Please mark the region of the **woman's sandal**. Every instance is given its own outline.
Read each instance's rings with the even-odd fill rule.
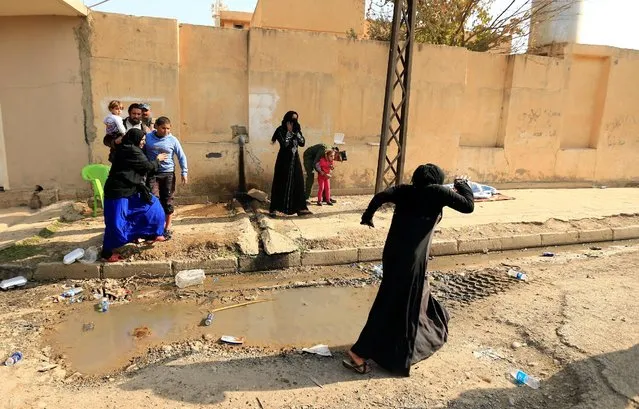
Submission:
[[[357,365],[352,361],[347,360],[343,360],[342,362],[344,367],[348,369],[350,369],[360,374],[366,374],[368,373],[372,370],[366,361],[359,365]]]
[[[122,256],[120,254],[114,253],[108,258],[104,260],[109,263],[118,262],[123,260]]]

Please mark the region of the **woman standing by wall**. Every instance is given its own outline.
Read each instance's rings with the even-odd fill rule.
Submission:
[[[304,177],[299,155],[298,148],[306,145],[298,120],[298,113],[289,110],[285,115],[280,126],[276,130],[272,138],[272,143],[279,142],[280,146],[275,165],[271,194],[270,216],[275,217],[277,211],[290,215],[296,214],[301,215],[311,214],[307,207],[305,193]]]

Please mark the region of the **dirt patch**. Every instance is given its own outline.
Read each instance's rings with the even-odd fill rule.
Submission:
[[[139,339],[149,337],[151,334],[151,330],[146,326],[142,326],[144,327],[138,327],[133,330],[132,335],[134,338]]]
[[[235,249],[234,241],[236,237],[231,233],[208,233],[205,235],[192,235],[175,237],[168,241],[151,245],[144,244],[136,245],[129,245],[122,250],[122,255],[130,261],[146,260],[144,261],[165,260],[209,260],[234,253]]]
[[[188,208],[179,210],[179,214],[181,218],[197,217],[208,218],[214,218],[227,217],[233,215],[232,210],[229,210],[229,205],[222,203],[217,203],[201,206],[189,206]]]

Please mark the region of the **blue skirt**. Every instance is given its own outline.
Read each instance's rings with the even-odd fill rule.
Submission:
[[[126,198],[112,199],[104,199],[104,206],[105,228],[103,246],[103,252],[109,252],[135,240],[139,238],[155,237],[160,236],[164,233],[165,217],[165,213],[158,199],[152,195],[152,201],[149,205],[138,193],[134,195]]]

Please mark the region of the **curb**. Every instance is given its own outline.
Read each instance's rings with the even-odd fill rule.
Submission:
[[[203,269],[209,274],[226,274],[265,271],[294,267],[317,265],[327,266],[380,261],[382,257],[383,247],[365,247],[329,250],[311,250],[303,252],[297,251],[288,254],[247,256],[235,256],[221,257],[210,260],[142,261],[101,264],[85,264],[41,263],[34,269],[20,265],[0,264],[0,277],[24,274],[27,279],[39,281],[66,279],[127,278],[135,275],[145,277],[163,277],[172,276],[181,270],[197,268]],[[547,232],[509,236],[462,239],[433,240],[430,254],[436,256],[470,254],[490,251],[513,250],[541,247],[639,239],[639,225],[631,226],[560,232]]]

